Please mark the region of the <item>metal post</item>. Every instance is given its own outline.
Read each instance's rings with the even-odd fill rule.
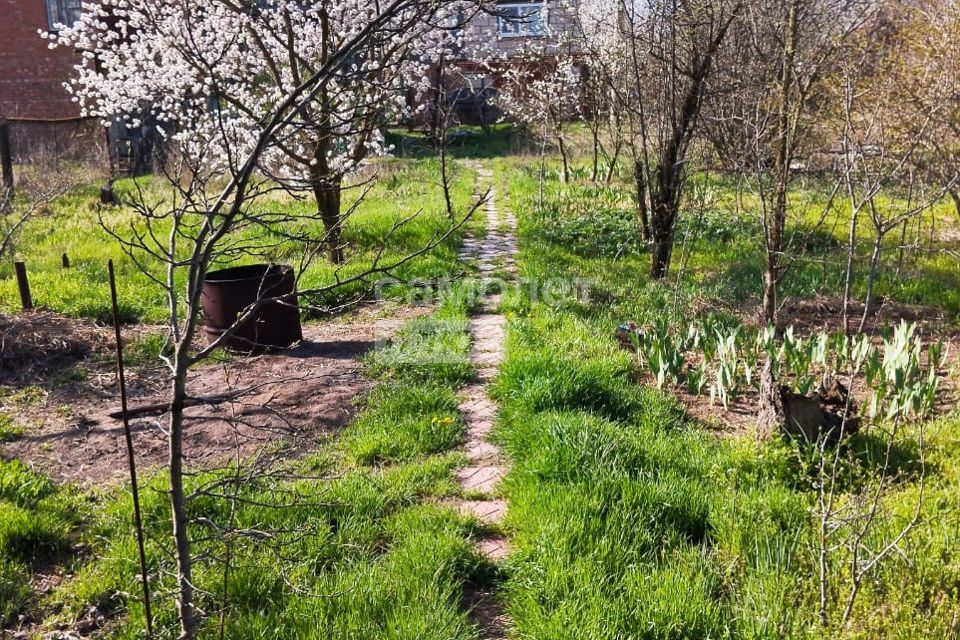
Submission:
[[[9,123],[6,121],[0,121],[0,166],[2,166],[2,183],[5,189],[12,189],[14,184],[14,180],[12,164],[12,155],[10,146],[9,129]]]
[[[33,304],[27,274],[26,267],[24,262],[15,262],[15,273],[22,307],[25,311],[33,309]]]
[[[136,466],[132,438],[128,416],[123,354],[114,267],[113,260],[108,260],[108,268],[116,346],[118,380],[121,399],[121,408],[130,474],[136,533],[137,537],[142,586],[143,590],[146,624],[148,637],[152,637],[152,620],[149,585],[144,543],[144,536],[140,506]]]

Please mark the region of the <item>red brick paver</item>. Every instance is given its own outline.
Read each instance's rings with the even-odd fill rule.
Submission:
[[[458,511],[489,526],[491,533],[476,542],[477,552],[494,562],[500,562],[510,553],[509,542],[502,534],[492,532],[504,521],[508,506],[505,500],[496,497],[499,485],[507,470],[506,462],[499,449],[489,438],[496,422],[497,404],[489,397],[488,386],[497,376],[504,357],[504,344],[506,333],[506,319],[499,311],[503,286],[503,274],[515,274],[515,255],[517,248],[515,236],[516,222],[512,214],[501,215],[497,208],[495,190],[491,188],[490,197],[485,207],[487,234],[481,241],[467,239],[461,252],[461,259],[475,263],[482,277],[494,276],[489,283],[499,285],[485,299],[482,309],[471,320],[471,360],[476,373],[476,381],[463,389],[459,409],[467,426],[467,436],[463,449],[469,464],[458,471],[457,475],[463,495],[456,503]],[[509,620],[494,590],[475,586],[465,590],[464,600],[483,640],[501,640],[505,638]],[[478,168],[480,187],[490,184],[492,176],[489,170]]]

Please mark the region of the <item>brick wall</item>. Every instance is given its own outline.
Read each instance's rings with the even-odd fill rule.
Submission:
[[[504,37],[500,35],[497,16],[484,13],[477,15],[465,29],[463,56],[468,59],[486,59],[492,55],[510,58],[529,54],[531,50],[550,55],[558,40],[568,29],[569,19],[565,12],[566,3],[556,0],[544,0],[549,27],[550,36],[538,37]],[[525,0],[511,0],[510,4],[520,4]]]
[[[79,56],[73,51],[61,48],[49,50],[48,43],[38,35],[38,30],[48,28],[45,0],[0,0],[0,116],[12,119],[60,120],[79,117],[79,109],[61,84],[69,77],[73,66],[79,62]]]

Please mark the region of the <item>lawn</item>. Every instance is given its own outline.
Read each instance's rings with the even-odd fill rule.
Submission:
[[[407,320],[387,345],[364,356],[362,370],[374,382],[349,425],[312,443],[302,455],[270,462],[244,460],[215,471],[193,469],[188,480],[196,557],[195,578],[202,637],[473,640],[484,636],[463,595],[476,585],[495,590],[509,615],[508,637],[519,640],[741,638],[915,638],[956,636],[960,605],[960,421],[952,404],[931,420],[910,422],[896,434],[893,475],[866,546],[876,548],[897,535],[921,497],[918,523],[864,581],[847,625],[840,624],[850,587],[850,552],[839,543],[826,560],[827,589],[821,620],[817,461],[811,450],[781,437],[759,442],[751,431],[719,432],[707,417],[694,415],[669,385],[659,390],[613,335],[619,323],[662,321],[679,329],[708,314],[729,325],[750,324],[762,270],[756,202],[719,174],[693,175],[699,199],[685,203],[673,272],[663,283],[648,279],[649,253],[639,234],[629,175],[616,175],[611,185],[591,184],[582,156],[570,184],[560,182],[557,158],[547,157],[541,188],[539,164],[505,128],[496,128],[488,149],[474,130],[457,147],[456,204],[463,209],[474,189],[476,159],[493,168],[499,208],[512,210],[519,220],[519,274],[524,284],[587,282],[588,297],[546,296],[534,285],[509,290],[500,308],[509,320],[504,362],[491,390],[500,408],[494,435],[512,465],[498,492],[510,505],[503,530],[512,552],[501,565],[484,558],[474,547],[487,526],[454,510],[466,426],[458,408],[461,389],[474,380],[468,320],[483,284],[466,279],[440,291],[429,314]],[[144,630],[130,496],[125,486],[84,489],[54,482],[14,459],[0,463],[0,628],[42,630],[87,624],[95,637],[138,638]],[[128,322],[162,321],[164,299],[98,229],[93,187],[63,198],[26,229],[19,254],[28,261],[36,302],[71,317],[106,318],[105,261],[112,256],[120,264],[122,305]],[[424,210],[396,239],[395,255],[416,247],[446,222],[435,161],[426,157],[420,137],[394,131],[393,141],[405,156],[384,162],[373,188],[346,228],[360,267],[397,218]],[[811,177],[795,188],[798,211],[789,228],[806,237],[807,252],[793,263],[783,290],[791,301],[840,294],[848,211],[839,203],[812,234],[829,188]],[[960,314],[956,257],[950,250],[908,253],[901,262],[893,233],[876,293],[898,303],[922,305],[943,317],[939,328],[953,332]],[[141,489],[158,638],[176,636],[175,573],[164,473],[150,470]],[[865,428],[840,448],[846,472],[839,480],[838,502],[852,504],[884,460],[881,426]],[[457,255],[466,229],[395,274],[401,279],[446,278],[467,269]],[[15,311],[17,295],[7,267],[0,267],[0,313]],[[332,268],[319,262],[305,273],[305,285],[330,281]],[[131,212],[116,207],[104,213],[110,225],[129,223]],[[3,407],[16,412],[22,390],[4,389]],[[922,223],[951,224],[946,204]],[[0,441],[21,437],[14,424],[0,422]],[[308,206],[285,197],[264,205],[278,208]],[[855,296],[865,293],[865,268],[855,280]],[[829,533],[840,542],[854,522]],[[857,256],[866,255],[871,238],[864,234]],[[59,266],[64,251],[72,258],[69,272]],[[482,221],[474,220],[468,230],[482,235]],[[290,259],[280,250],[264,259]]]
[[[99,203],[99,184],[79,185],[75,191],[52,202],[47,214],[33,219],[25,226],[15,256],[27,265],[34,304],[73,317],[109,321],[110,299],[107,278],[107,259],[113,259],[117,267],[119,307],[126,322],[160,323],[167,317],[165,292],[143,273],[102,227],[129,238],[131,224],[138,225],[136,213],[126,206],[105,207]],[[344,239],[352,246],[348,264],[339,269],[322,260],[312,262],[302,274],[299,288],[319,288],[367,269],[389,233],[391,241],[381,261],[385,265],[423,246],[434,234],[445,231],[450,225],[445,209],[436,159],[385,159],[373,167],[374,187],[368,190],[365,181],[345,191],[343,209],[352,211],[344,230]],[[475,220],[456,230],[433,251],[401,266],[392,276],[402,281],[428,277],[452,276],[460,272],[456,251],[467,228],[478,228]],[[474,187],[474,173],[465,165],[459,165],[453,177],[452,198],[459,216],[467,212]],[[119,180],[115,188],[119,194],[130,194],[141,188],[151,201],[161,202],[171,195],[164,193],[161,180],[149,177]],[[10,262],[0,265],[0,313],[18,312],[20,301]],[[277,194],[255,203],[264,210],[278,212],[308,209],[313,200]],[[246,256],[235,264],[263,261],[299,263],[300,256],[291,253],[291,243],[280,243],[261,255]],[[325,308],[357,297],[373,283],[358,282],[311,302]],[[150,276],[164,278],[164,267],[158,260],[140,257]],[[161,220],[155,232],[162,237],[168,232],[168,222]],[[63,269],[61,255],[67,254],[71,268]],[[407,217],[413,218],[396,231],[393,226]],[[393,295],[402,296],[403,288],[394,288]]]
[[[920,526],[900,542],[899,552],[882,564],[862,590],[846,628],[838,624],[848,590],[850,555],[840,549],[830,556],[826,628],[818,621],[818,525],[811,513],[817,499],[811,466],[793,442],[758,442],[749,434],[723,438],[688,416],[674,396],[638,382],[635,357],[611,339],[618,322],[655,320],[668,310],[667,321],[684,327],[694,310],[706,307],[734,322],[759,287],[760,255],[743,229],[752,223],[719,206],[690,255],[685,272],[660,285],[646,277],[649,257],[636,241],[640,231],[621,188],[560,184],[552,174],[541,207],[536,168],[511,160],[497,161],[499,180],[507,189],[521,225],[520,268],[525,278],[585,278],[593,283],[590,302],[552,306],[522,293],[512,300],[508,355],[495,390],[503,408],[497,436],[515,463],[505,483],[515,547],[504,591],[518,638],[611,638],[946,637],[955,633],[960,604],[958,595],[960,524],[960,420],[951,416],[923,426],[928,471],[923,484],[908,470],[896,476],[871,544],[890,538],[909,518],[919,492],[924,492]],[[939,280],[927,275],[921,283],[883,281],[882,292],[899,300],[933,304],[955,318],[954,299],[922,294],[938,288]],[[791,296],[836,294],[837,277],[811,277],[799,268],[785,287]],[[867,469],[879,462],[873,435],[867,431],[853,438],[846,451],[853,467]],[[921,432],[915,425],[899,436],[896,446],[914,452]],[[839,499],[848,500],[861,488],[854,478]]]

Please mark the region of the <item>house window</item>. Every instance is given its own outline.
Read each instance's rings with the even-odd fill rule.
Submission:
[[[81,6],[82,0],[45,0],[47,13],[48,26],[51,31],[55,31],[58,25],[64,25],[71,28],[79,19],[81,14]]]
[[[498,5],[498,32],[501,37],[536,37],[546,35],[547,22],[545,2],[525,2],[523,3],[507,3]]]

